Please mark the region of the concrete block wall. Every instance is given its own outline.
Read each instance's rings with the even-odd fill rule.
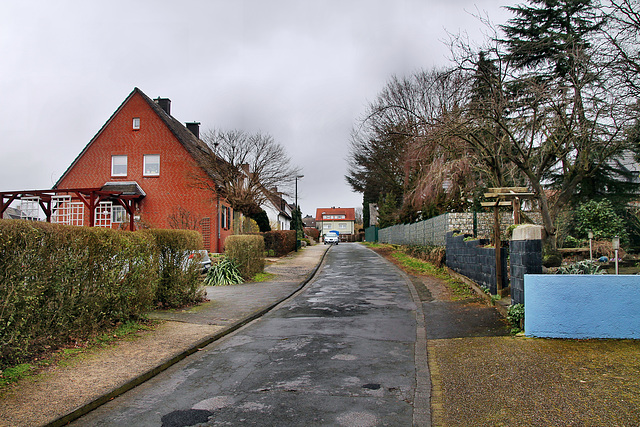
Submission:
[[[446,265],[453,270],[467,277],[475,282],[479,285],[488,288],[491,294],[496,294],[497,290],[495,248],[483,247],[480,245],[489,244],[488,239],[477,239],[464,241],[471,234],[462,234],[454,236],[454,232],[447,233],[446,248]],[[507,258],[508,252],[507,248],[501,248],[502,272],[502,288],[508,287],[507,262]]]
[[[525,300],[524,291],[524,276],[527,274],[542,274],[542,227],[534,225],[522,225],[513,230],[513,238],[510,242],[509,246],[510,256],[510,268],[511,296],[512,304],[524,304]]]

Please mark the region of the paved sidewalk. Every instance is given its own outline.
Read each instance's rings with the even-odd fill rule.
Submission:
[[[58,367],[32,381],[24,381],[0,400],[0,426],[63,425],[152,377],[192,353],[258,317],[294,293],[310,280],[322,261],[329,246],[317,245],[302,249],[267,266],[265,270],[276,275],[273,281],[221,287],[207,287],[207,295],[210,301],[192,309],[151,313],[151,318],[167,320],[163,325],[133,341],[123,341],[113,346],[74,360],[70,364]]]

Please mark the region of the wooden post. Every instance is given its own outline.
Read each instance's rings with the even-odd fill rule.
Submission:
[[[521,202],[519,198],[514,198],[513,201],[513,209],[514,225],[520,225],[521,221],[520,216],[520,210]]]

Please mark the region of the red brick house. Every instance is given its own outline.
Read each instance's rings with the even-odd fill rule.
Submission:
[[[74,209],[57,209],[59,217],[61,211],[70,218],[65,218],[66,223],[86,225],[90,222],[97,226],[128,229],[135,223],[136,227],[196,229],[203,234],[205,248],[212,252],[222,252],[225,238],[233,232],[233,213],[227,202],[215,192],[216,187],[213,173],[206,164],[213,154],[208,146],[199,139],[199,123],[182,124],[170,115],[170,100],[165,98],[150,99],[139,88],[134,89],[72,163],[54,186],[54,190],[96,188],[102,191],[120,195],[120,199],[130,200],[131,208],[121,201],[110,202],[107,197],[97,205],[93,219],[77,198],[78,194],[71,193],[72,200],[68,205],[73,205],[84,212],[74,214]],[[133,212],[135,221],[129,217],[129,212]]]

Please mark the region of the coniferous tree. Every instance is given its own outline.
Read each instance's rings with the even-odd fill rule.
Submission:
[[[528,0],[529,5],[509,6],[505,8],[514,13],[515,17],[511,19],[507,25],[501,26],[507,37],[503,41],[509,52],[509,59],[513,61],[516,67],[529,69],[550,66],[553,73],[556,77],[564,78],[576,71],[582,64],[581,56],[590,48],[592,35],[603,27],[604,21],[593,0]]]

